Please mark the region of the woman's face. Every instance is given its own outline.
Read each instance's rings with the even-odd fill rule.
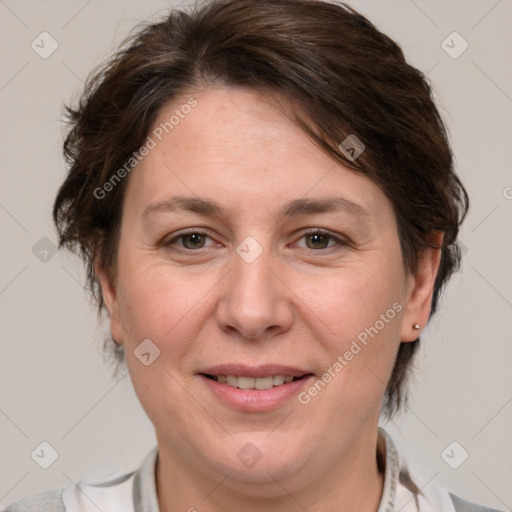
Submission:
[[[109,283],[99,270],[114,337],[124,344],[128,368],[137,396],[155,428],[161,456],[206,475],[230,474],[230,482],[263,482],[287,479],[290,488],[318,477],[318,468],[335,468],[341,459],[351,461],[374,443],[381,402],[400,342],[417,338],[411,324],[427,322],[435,264],[429,260],[418,278],[404,271],[393,207],[383,192],[370,180],[335,163],[289,121],[254,92],[238,89],[209,89],[195,96],[197,105],[189,109],[176,104],[160,112],[155,128],[180,110],[179,121],[160,139],[149,133],[156,144],[129,177],[124,203],[115,283]],[[229,384],[206,376],[230,375]]]

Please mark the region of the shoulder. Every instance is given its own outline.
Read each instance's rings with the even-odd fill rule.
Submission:
[[[496,509],[489,508],[469,502],[452,493],[449,493],[451,499],[454,507],[455,512],[501,512]]]
[[[94,476],[79,479],[78,484],[72,483],[65,487],[45,491],[29,495],[11,503],[4,508],[0,504],[0,512],[77,512],[91,510],[91,501],[95,510],[108,511],[117,510],[128,512],[147,510],[158,511],[158,505],[155,481],[155,466],[159,448],[155,447],[147,455],[142,465],[137,470],[123,473],[108,471],[99,473]]]
[[[65,512],[66,509],[62,500],[62,495],[64,488],[59,488],[57,489],[49,490],[27,496],[20,499],[10,504],[0,512]]]

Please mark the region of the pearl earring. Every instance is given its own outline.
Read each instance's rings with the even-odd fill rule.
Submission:
[[[416,323],[413,325],[413,327],[415,330],[419,330],[420,329],[420,325]]]

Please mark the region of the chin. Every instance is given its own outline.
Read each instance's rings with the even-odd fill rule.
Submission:
[[[263,432],[257,433],[238,433],[225,448],[219,447],[218,458],[211,463],[223,474],[230,474],[229,480],[238,482],[240,484],[260,484],[264,487],[269,485],[272,487],[277,486],[275,482],[288,479],[298,472],[300,468],[306,466],[306,460],[308,456],[304,448],[305,444],[299,439],[294,439],[292,433],[284,434]]]

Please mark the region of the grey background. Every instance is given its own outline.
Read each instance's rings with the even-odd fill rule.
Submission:
[[[162,1],[26,1],[0,0],[1,74],[0,84],[2,184],[0,198],[2,261],[0,276],[1,331],[0,384],[0,507],[26,494],[67,485],[81,477],[109,470],[126,471],[135,469],[155,442],[153,428],[136,399],[128,375],[113,380],[101,357],[101,341],[109,326],[98,322],[82,286],[84,274],[78,261],[67,254],[51,254],[56,238],[50,215],[53,199],[66,171],[61,154],[62,133],[61,104],[75,98],[86,76],[136,23],[177,3]],[[466,248],[462,269],[446,291],[440,313],[427,328],[413,386],[413,400],[406,415],[386,427],[412,466],[421,472],[420,488],[436,482],[473,501],[508,510],[512,509],[512,482],[511,287],[511,114],[510,22],[512,11],[511,1],[362,0],[350,2],[401,45],[410,62],[428,74],[435,89],[436,99],[450,131],[458,170],[469,191],[473,203],[461,236]],[[451,469],[440,454],[455,440],[470,456],[458,469]],[[30,455],[45,440],[58,452],[58,459],[47,469],[42,469]],[[60,46],[45,60],[30,47],[43,30],[49,32]],[[451,58],[440,44],[455,30],[470,44],[459,58]],[[453,36],[446,41],[454,52],[462,47]],[[457,446],[450,456],[456,463],[462,452]]]

